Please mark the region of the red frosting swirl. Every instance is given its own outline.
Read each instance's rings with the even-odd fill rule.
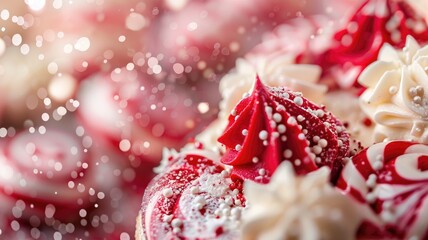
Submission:
[[[162,173],[156,177],[148,187],[143,199],[141,219],[142,223],[137,228],[148,240],[153,239],[213,239],[220,236],[236,236],[238,221],[245,201],[242,194],[242,181],[230,179],[229,171],[218,161],[219,156],[212,152],[199,149],[191,149],[168,157],[169,161]]]
[[[358,83],[356,81],[361,72],[371,63],[377,59],[380,50],[384,43],[388,43],[393,46],[401,48],[405,45],[407,35],[412,35],[417,41],[422,42],[428,41],[428,27],[423,17],[418,15],[405,1],[393,0],[366,0],[357,10],[341,30],[337,31],[334,37],[335,42],[331,49],[326,52],[320,63],[327,71],[326,73],[333,76],[340,87],[346,88]]]
[[[261,182],[267,182],[281,161],[290,161],[298,174],[305,174],[315,170],[321,166],[329,166],[332,170],[333,181],[342,167],[342,160],[348,156],[349,142],[349,135],[345,132],[342,124],[333,116],[322,108],[310,102],[299,94],[280,87],[267,87],[257,78],[252,94],[241,101],[229,117],[229,124],[218,141],[226,146],[227,151],[223,157],[222,162],[233,166],[233,174],[244,179],[250,179]]]
[[[366,149],[354,156],[352,160],[344,168],[338,182],[337,187],[361,202],[369,204],[372,209],[380,218],[385,226],[378,226],[378,230],[373,232],[373,228],[362,227],[360,233],[363,237],[376,238],[413,239],[428,239],[428,145],[421,144],[403,141],[393,141],[389,142],[376,144]]]

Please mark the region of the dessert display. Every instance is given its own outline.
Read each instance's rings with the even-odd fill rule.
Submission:
[[[428,233],[425,221],[424,156],[428,146],[424,144],[425,119],[424,86],[427,79],[423,44],[428,36],[425,22],[406,1],[365,1],[354,14],[345,30],[338,30],[332,25],[311,25],[311,20],[299,21],[303,27],[295,33],[297,41],[280,38],[281,31],[292,33],[293,23],[283,25],[236,63],[236,67],[220,80],[221,103],[218,118],[196,138],[200,143],[191,151],[199,151],[201,147],[210,149],[210,166],[203,159],[199,173],[212,172],[212,165],[228,169],[227,179],[241,182],[243,187],[235,192],[241,196],[238,222],[230,222],[214,235],[212,227],[220,219],[229,219],[222,215],[210,220],[211,213],[180,210],[198,208],[196,203],[184,203],[185,198],[179,190],[167,195],[162,195],[171,188],[173,183],[194,186],[194,178],[188,179],[189,174],[169,175],[176,170],[177,157],[163,156],[168,160],[146,190],[140,215],[137,219],[137,239],[179,238],[184,239],[384,239],[426,239]],[[173,215],[182,217],[178,229],[163,223],[161,208],[165,205],[175,206]],[[196,213],[205,216],[204,221],[195,220],[195,226],[187,223]],[[213,189],[204,191],[203,203],[217,192]],[[186,160],[188,148],[174,154]],[[320,28],[325,31],[323,35],[316,35]],[[195,228],[201,231],[196,235],[191,235]],[[231,208],[235,208],[235,201],[230,201]]]
[[[426,95],[428,84],[428,17],[425,0],[235,0],[112,0],[63,1],[28,0],[17,3],[0,1],[0,239],[58,240],[65,239],[136,240],[181,239],[191,240],[220,239],[428,239],[427,165],[428,143],[428,103]]]

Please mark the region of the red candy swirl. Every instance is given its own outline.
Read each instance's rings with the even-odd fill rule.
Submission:
[[[369,231],[363,228],[362,233],[363,237],[379,238],[384,237],[404,239],[410,239],[416,237],[415,239],[427,239],[428,235],[428,145],[421,144],[403,141],[392,141],[390,142],[376,144],[366,149],[354,156],[352,160],[344,168],[338,182],[337,187],[354,197],[361,202],[369,204],[376,214],[378,214],[384,225],[379,233],[367,235]]]
[[[333,116],[322,108],[312,103],[297,93],[292,92],[284,88],[270,87],[264,86],[261,81],[257,78],[252,94],[241,101],[232,112],[229,118],[229,124],[223,134],[218,141],[226,146],[227,152],[222,158],[222,162],[233,166],[233,172],[236,176],[246,179],[250,179],[266,183],[271,175],[282,161],[290,161],[298,174],[305,174],[315,170],[321,166],[329,166],[332,170],[333,181],[342,167],[342,160],[348,156],[349,142],[349,135],[345,132],[342,124]]]
[[[77,137],[60,131],[50,129],[43,134],[23,132],[12,138],[5,139],[0,142],[0,197],[2,201],[0,211],[4,216],[11,215],[20,220],[30,219],[34,216],[46,223],[57,220],[66,222],[76,220],[79,216],[79,209],[89,209],[96,201],[98,174],[102,174],[102,166],[97,166],[91,161],[91,155],[83,150],[82,144]],[[108,185],[111,181],[102,180]]]

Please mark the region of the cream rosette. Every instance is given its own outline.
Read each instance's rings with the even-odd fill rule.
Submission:
[[[373,63],[363,71],[359,79],[360,83],[367,88],[360,98],[361,107],[376,124],[374,134],[375,142],[398,139],[415,141],[423,143],[428,143],[428,104],[428,74],[428,46],[421,47],[412,36],[408,36],[405,47],[401,50],[396,50],[388,44],[384,45],[381,50],[377,61]]]
[[[222,97],[218,119],[214,122],[201,134],[196,138],[208,147],[215,148],[218,146],[217,139],[220,136],[227,125],[229,115],[242,98],[243,95],[252,91],[254,80],[258,74],[266,85],[273,87],[284,86],[289,88],[294,91],[302,92],[304,97],[316,103],[322,103],[327,87],[318,83],[322,71],[320,67],[316,65],[304,64],[296,64],[296,55],[280,51],[268,55],[258,54],[249,55],[244,59],[238,59],[236,63],[236,68],[230,72],[221,79],[219,88]]]
[[[329,168],[322,168],[305,176],[296,176],[292,168],[288,163],[285,162],[278,167],[269,184],[263,185],[252,182],[245,182],[244,187],[244,194],[248,204],[248,208],[243,212],[242,239],[354,239],[358,228],[363,218],[364,211],[359,211],[359,205],[354,201],[333,188],[329,182]]]

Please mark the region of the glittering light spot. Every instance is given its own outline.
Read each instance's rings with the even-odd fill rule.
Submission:
[[[40,126],[38,130],[41,135],[42,133],[42,135],[46,133],[46,128],[44,126]]]
[[[172,10],[178,11],[179,10],[186,6],[186,4],[187,4],[189,0],[166,0],[166,5]]]
[[[128,233],[124,232],[123,231],[120,235],[120,240],[130,240],[131,239]]]
[[[28,44],[23,44],[20,49],[22,55],[26,55],[30,52],[30,48]],[[0,47],[1,48],[1,45]],[[1,55],[1,52],[0,53]],[[0,50],[1,51],[1,49]]]
[[[14,34],[12,37],[12,44],[15,46],[19,46],[22,42],[22,36],[19,34]]]
[[[78,39],[74,45],[74,48],[78,51],[84,52],[88,50],[90,46],[91,43],[90,42],[89,38],[85,37],[82,37]]]
[[[78,126],[76,129],[76,135],[81,137],[82,136],[84,135],[85,131],[83,127],[82,126]]]
[[[189,31],[195,31],[198,27],[197,23],[196,22],[192,22],[188,24],[187,29]]]
[[[58,101],[64,101],[68,99],[72,96],[75,91],[77,86],[77,82],[75,78],[70,75],[67,74],[65,75],[58,76],[53,78],[49,84],[48,89],[49,95],[54,99]]]
[[[122,35],[118,37],[118,41],[122,43],[126,41],[126,37],[123,35]]]
[[[56,210],[54,205],[50,204],[48,204],[45,209],[45,216],[48,218],[52,218],[55,213]]]
[[[162,69],[163,68],[159,65],[155,65],[152,69],[152,70],[154,74],[158,74],[161,73]]]
[[[48,72],[53,75],[57,73],[58,69],[58,65],[54,62],[52,62],[48,64]]]
[[[67,111],[67,109],[65,107],[61,106],[56,109],[58,110],[56,110],[59,115],[62,116],[66,115]]]
[[[18,222],[15,220],[13,220],[10,225],[11,225],[12,230],[17,231],[20,229],[20,225],[19,222]]]
[[[45,7],[46,1],[44,0],[27,0],[25,1],[26,3],[29,7],[31,9],[35,11],[37,11],[41,10]]]
[[[229,46],[229,48],[232,52],[236,52],[239,51],[240,47],[240,44],[237,42],[231,42]]]
[[[55,9],[59,9],[62,8],[63,3],[62,0],[54,0],[52,5]]]
[[[206,102],[203,102],[199,103],[197,107],[199,112],[203,114],[208,112],[210,108],[209,109],[209,104]]]
[[[7,20],[9,19],[10,14],[8,10],[7,9],[3,9],[0,13],[0,17],[1,19],[6,21]]]
[[[149,67],[152,68],[157,65],[158,65],[158,59],[154,57],[150,57],[147,62]]]
[[[126,26],[129,30],[134,31],[138,31],[142,29],[147,25],[147,21],[144,16],[138,13],[132,12],[134,13],[130,13],[126,19]]]
[[[0,168],[0,174],[3,178],[8,179],[12,179],[13,176],[13,172],[14,173],[12,168],[6,165],[5,165]]]
[[[161,137],[163,134],[165,130],[165,126],[164,128],[163,124],[158,123],[153,126],[152,131],[153,136],[157,137]]]
[[[50,117],[48,113],[43,113],[41,117],[44,122],[47,122],[48,121]]]
[[[71,44],[66,44],[63,49],[64,51],[64,53],[68,54],[72,52],[73,50],[73,45]]]
[[[4,40],[0,38],[0,56],[3,55],[6,49],[6,46]]]
[[[3,127],[4,128],[0,128],[0,137],[4,138],[5,136],[6,138],[7,133],[7,129]]]
[[[54,169],[59,172],[60,171],[62,170],[63,166],[60,162],[56,162],[54,165]]]
[[[129,140],[127,139],[122,139],[119,144],[119,147],[121,151],[126,152],[130,150],[131,146],[131,144]]]
[[[178,74],[182,74],[184,71],[184,67],[183,65],[179,63],[175,63],[173,66],[173,68],[174,72]]]
[[[54,240],[62,240],[62,234],[60,232],[56,232],[53,234]]]

